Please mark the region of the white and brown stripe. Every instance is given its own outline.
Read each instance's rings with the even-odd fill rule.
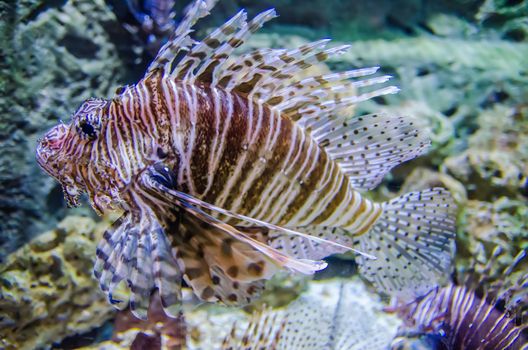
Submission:
[[[438,334],[448,349],[473,349],[477,350],[500,349],[528,349],[528,338],[526,325],[519,325],[514,315],[510,315],[507,311],[501,308],[500,302],[492,300],[485,295],[478,295],[476,291],[470,288],[451,284],[446,287],[431,291],[427,296],[408,307],[404,308],[400,315],[404,318],[404,324],[414,331],[423,334]]]
[[[108,156],[108,163],[118,165],[117,174],[124,184],[130,182],[131,178],[147,166],[161,160],[177,174],[179,189],[207,202],[229,210],[274,224],[290,227],[313,225],[338,226],[350,228],[350,232],[365,232],[380,214],[380,206],[369,201],[352,189],[348,180],[320,146],[292,121],[283,117],[279,112],[239,94],[201,84],[190,85],[157,75],[152,75],[112,101],[109,108],[109,121],[105,137],[92,152],[100,152],[91,158],[102,161]],[[95,179],[87,178],[84,183],[94,183]]]

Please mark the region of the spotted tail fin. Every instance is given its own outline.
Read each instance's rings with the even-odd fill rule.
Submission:
[[[455,206],[450,194],[443,188],[434,188],[419,192],[412,192],[382,204],[383,212],[374,225],[367,233],[357,236],[341,227],[319,226],[297,227],[296,230],[350,247],[365,253],[355,256],[361,274],[376,286],[380,292],[406,299],[413,298],[424,294],[431,288],[441,284],[442,280],[450,275],[451,262],[454,252],[455,223],[454,214]],[[298,259],[321,259],[333,254],[344,253],[348,250],[338,246],[307,239],[301,236],[289,236],[277,231],[272,231],[268,234],[270,246]]]
[[[454,253],[455,222],[454,215],[455,205],[449,192],[442,188],[434,188],[423,191],[409,193],[383,203],[383,213],[374,226],[369,232],[358,237],[354,241],[354,247],[376,256],[377,260],[369,259],[358,256],[356,260],[363,276],[370,281],[381,291],[400,298],[406,300],[425,294],[432,288],[437,286],[449,277]]]

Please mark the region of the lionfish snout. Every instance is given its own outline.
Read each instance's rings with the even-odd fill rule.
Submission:
[[[58,156],[61,152],[65,140],[68,132],[68,128],[67,125],[61,123],[50,130],[38,143],[36,151],[36,159],[41,168],[56,179],[59,179],[60,166],[57,161]]]

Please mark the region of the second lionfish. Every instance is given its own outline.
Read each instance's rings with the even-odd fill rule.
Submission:
[[[37,147],[37,159],[42,168],[61,183],[69,205],[78,205],[78,195],[87,192],[91,205],[99,214],[119,208],[125,214],[107,231],[98,247],[95,275],[112,303],[115,287],[125,280],[131,290],[130,305],[136,316],[145,317],[152,290],[158,289],[166,313],[177,314],[183,279],[201,300],[237,305],[248,303],[258,295],[264,284],[279,268],[310,274],[327,266],[320,258],[354,249],[361,272],[383,292],[412,297],[427,290],[449,271],[454,242],[453,202],[448,192],[441,188],[409,193],[385,203],[376,203],[362,196],[360,192],[375,187],[392,167],[423,153],[429,143],[407,118],[376,114],[352,118],[341,115],[343,110],[361,101],[397,91],[393,86],[358,93],[364,88],[388,81],[386,76],[374,76],[376,67],[298,78],[306,69],[346,50],[348,46],[327,47],[329,40],[316,41],[294,49],[259,49],[234,57],[233,52],[276,13],[271,9],[248,21],[243,10],[199,42],[189,37],[195,22],[209,13],[215,1],[196,1],[191,5],[172,38],[161,49],[140,82],[122,89],[113,99],[88,99],[76,111],[70,124],[60,124],[48,132]]]

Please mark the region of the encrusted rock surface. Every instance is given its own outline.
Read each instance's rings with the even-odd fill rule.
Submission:
[[[103,0],[76,0],[64,1],[20,0],[0,3],[0,46],[2,53],[0,70],[0,261],[9,253],[34,236],[35,232],[41,232],[53,226],[59,218],[65,214],[61,191],[55,182],[38,168],[34,155],[37,138],[60,120],[67,121],[83,99],[95,96],[102,97],[111,97],[119,81],[123,79],[127,66],[120,56],[122,51],[116,42],[124,33]]]
[[[113,315],[113,309],[107,302],[92,275],[95,247],[107,223],[97,224],[91,218],[71,216],[60,222],[57,228],[40,235],[18,250],[7,257],[6,261],[0,268],[0,348],[11,349],[32,349],[50,346],[67,336],[87,331],[102,324]]]
[[[464,152],[448,157],[445,161],[445,167],[454,177],[465,183],[472,198],[483,200],[491,200],[506,195],[516,199],[528,195],[528,107],[524,105],[513,107],[497,105],[493,108],[480,113],[477,122],[480,128],[468,138],[468,147]]]

